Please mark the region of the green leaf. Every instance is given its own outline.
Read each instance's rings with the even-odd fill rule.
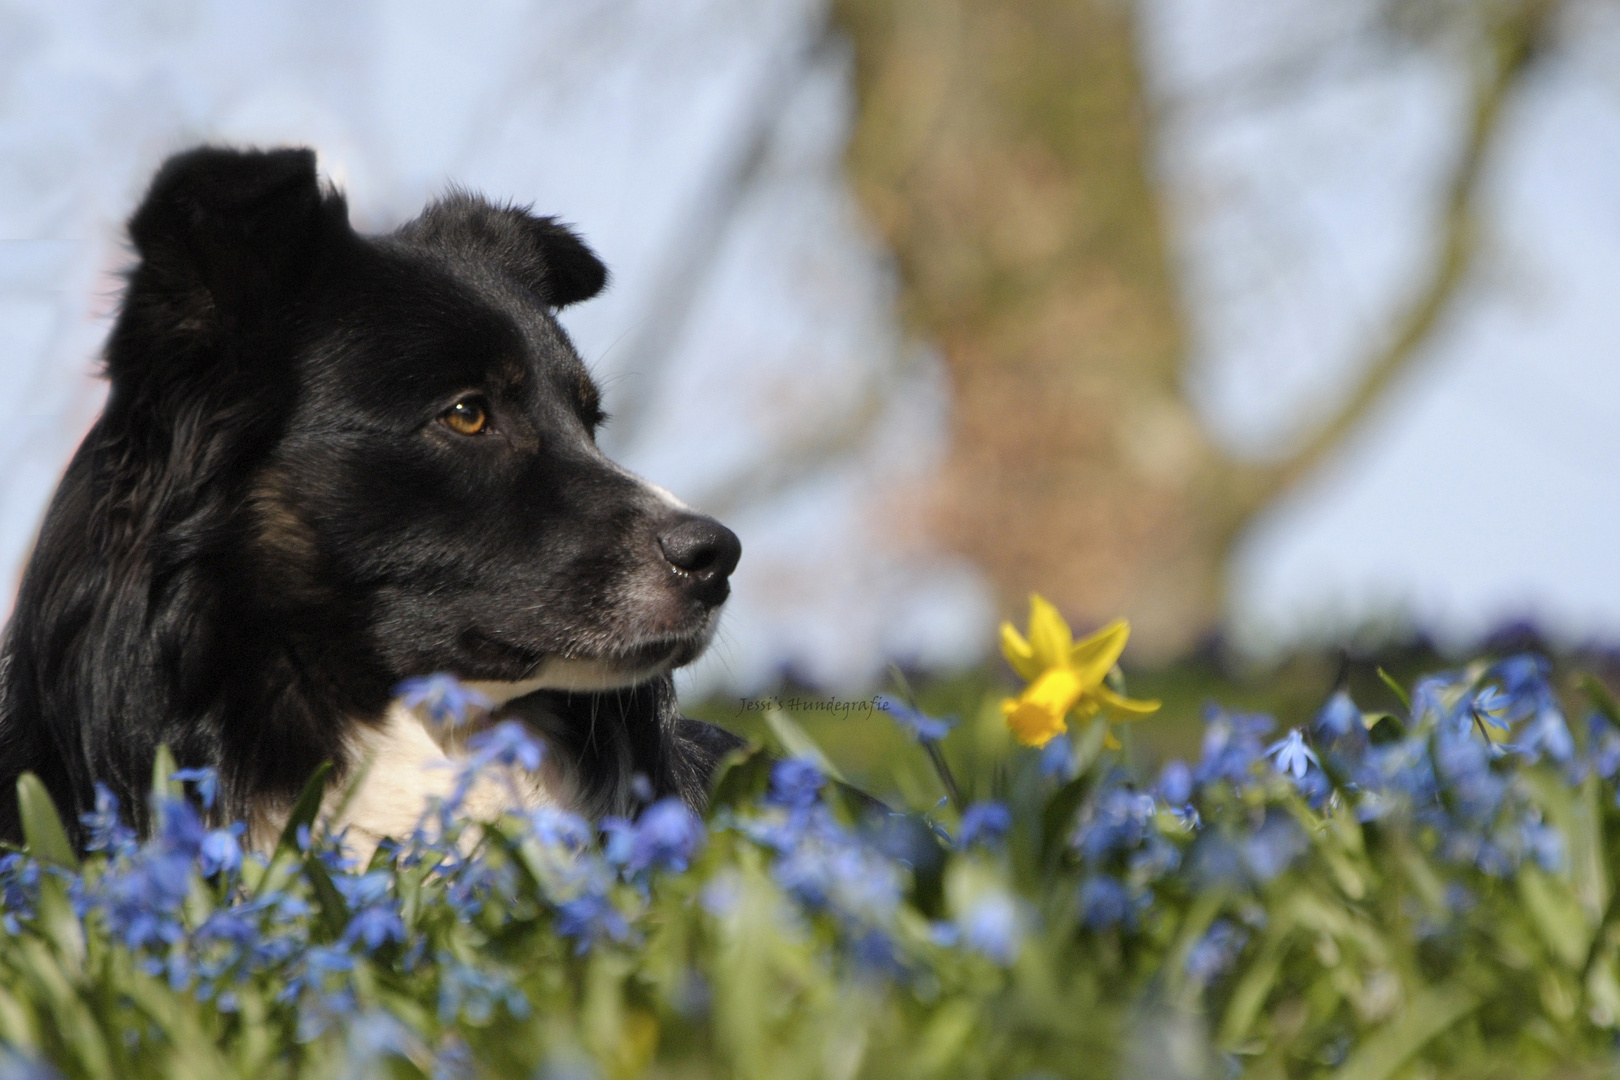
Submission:
[[[750,745],[728,754],[718,766],[708,809],[710,817],[719,809],[745,806],[753,802],[767,790],[773,757],[764,746]]]
[[[328,778],[333,770],[332,762],[324,762],[315,769],[301,793],[290,814],[279,838],[276,850],[278,855],[284,851],[299,851],[297,832],[301,826],[312,826],[319,813],[326,790]]]
[[[297,839],[299,827],[312,825],[320,811],[328,779],[333,767],[329,761],[316,768],[300,795],[284,826],[266,869],[253,889],[253,896],[258,897],[280,888],[299,861],[302,854]]]
[[[1479,999],[1471,993],[1454,988],[1428,988],[1415,995],[1394,1022],[1363,1042],[1347,1061],[1333,1075],[1333,1080],[1385,1080],[1435,1037],[1479,1006]]]
[[[1523,866],[1517,876],[1520,895],[1540,935],[1553,955],[1569,969],[1581,969],[1586,963],[1595,927],[1589,920],[1581,905],[1566,883],[1543,872],[1535,866]]]
[[[1620,705],[1602,681],[1595,676],[1588,673],[1582,673],[1577,681],[1580,688],[1592,702],[1594,706],[1612,723],[1620,726]]]
[[[36,858],[73,871],[78,871],[79,862],[49,793],[43,782],[33,772],[25,772],[17,779],[17,795],[22,827],[27,847]]]
[[[1396,696],[1406,710],[1410,714],[1411,706],[1410,697],[1397,681],[1380,666],[1376,669],[1379,677],[1384,683]]]
[[[171,779],[178,767],[172,753],[166,744],[160,744],[155,752],[153,761],[151,791],[154,795],[176,798],[183,797],[184,792],[181,785]]]
[[[346,903],[332,881],[325,868],[315,856],[311,855],[304,859],[304,872],[312,887],[323,925],[331,938],[336,939],[342,935],[349,922],[350,913]]]

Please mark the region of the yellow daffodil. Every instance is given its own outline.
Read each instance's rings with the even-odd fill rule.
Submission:
[[[1066,730],[1069,713],[1084,721],[1103,711],[1110,720],[1127,721],[1147,716],[1159,710],[1160,702],[1132,700],[1114,692],[1105,682],[1124,648],[1129,635],[1129,624],[1120,619],[1076,643],[1072,631],[1054,606],[1038,595],[1032,595],[1028,639],[1005,621],[1001,627],[1001,647],[1009,663],[1029,684],[1020,696],[1004,700],[1001,707],[1009,727],[1020,743],[1039,748]],[[1120,746],[1110,730],[1106,744],[1116,749]]]

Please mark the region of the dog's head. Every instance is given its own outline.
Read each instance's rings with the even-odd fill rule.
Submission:
[[[228,527],[252,572],[237,586],[244,605],[283,616],[288,627],[325,624],[358,644],[375,682],[441,671],[485,684],[501,699],[539,688],[598,690],[640,683],[696,658],[711,637],[741,547],[732,532],[605,458],[594,438],[604,417],[598,389],[555,317],[559,308],[594,296],[606,282],[606,269],[578,236],[554,220],[454,193],[391,235],[365,238],[352,231],[341,196],[320,186],[310,151],[242,152],[205,148],[169,160],[130,224],[140,257],[109,353],[110,410],[143,411],[167,427],[171,455],[215,453],[206,431],[234,423],[227,462],[190,466],[200,482],[235,484],[238,510]]]

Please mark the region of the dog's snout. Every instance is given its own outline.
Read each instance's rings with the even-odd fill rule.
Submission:
[[[667,562],[687,579],[689,586],[703,602],[713,605],[722,602],[729,593],[728,578],[740,559],[741,545],[735,534],[712,518],[699,515],[690,515],[682,517],[658,534],[660,548]]]

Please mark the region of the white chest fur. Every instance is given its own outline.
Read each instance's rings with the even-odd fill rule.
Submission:
[[[334,782],[323,803],[323,826],[332,833],[345,832],[346,852],[364,866],[383,837],[405,840],[422,825],[434,799],[444,800],[453,793],[467,758],[466,741],[490,723],[473,721],[456,727],[434,724],[422,712],[395,700],[379,723],[358,725],[350,746],[350,770]],[[531,773],[518,767],[494,765],[483,769],[463,797],[461,813],[472,820],[493,820],[506,810],[551,806],[567,808],[575,802],[565,769],[548,754],[538,770]],[[274,844],[287,814],[267,814],[253,830],[253,845],[265,851]]]

